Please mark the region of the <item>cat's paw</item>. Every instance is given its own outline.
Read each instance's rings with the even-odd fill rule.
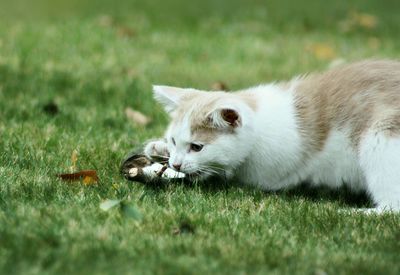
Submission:
[[[167,143],[163,140],[158,140],[156,141],[152,141],[146,144],[145,148],[144,149],[144,154],[149,158],[153,158],[158,157],[163,158],[167,158],[169,157],[169,153]]]

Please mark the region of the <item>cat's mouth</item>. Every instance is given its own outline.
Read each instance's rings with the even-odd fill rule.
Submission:
[[[193,169],[194,167],[190,169],[185,169],[181,170],[181,169],[178,170],[173,167],[170,166],[173,170],[177,172],[184,173],[186,178],[188,178],[191,180],[206,179],[212,177],[220,177],[225,175],[225,169],[219,166],[215,165],[210,165],[206,166],[202,166],[198,168],[200,169]]]
[[[202,171],[196,170],[198,171],[188,171],[190,172],[182,171],[183,170],[177,171],[176,169],[172,168],[174,171],[184,173],[186,178],[189,178],[191,180],[195,180],[199,179],[206,178],[209,176],[208,174]]]

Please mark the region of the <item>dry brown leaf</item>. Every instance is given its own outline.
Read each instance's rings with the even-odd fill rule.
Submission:
[[[211,89],[215,91],[229,91],[229,89],[227,85],[223,82],[221,81],[217,81],[219,82],[216,82],[211,85]]]
[[[375,29],[377,26],[379,21],[377,17],[374,15],[369,14],[365,13],[362,13],[355,11],[349,13],[346,19],[342,20],[339,24],[340,29],[345,32],[348,32],[352,30],[356,29],[360,27],[368,30]]]
[[[133,108],[127,107],[125,110],[125,114],[127,118],[136,124],[141,126],[145,126],[151,122],[151,119],[140,112],[132,109]]]
[[[112,17],[108,15],[102,15],[98,17],[98,22],[99,26],[104,27],[111,27],[114,23],[114,21]]]
[[[62,180],[67,181],[78,181],[82,180],[85,185],[91,185],[97,183],[99,179],[97,175],[97,174],[96,170],[84,170],[74,173],[58,174],[57,176],[61,178]]]
[[[315,43],[309,47],[309,51],[311,51],[316,58],[320,60],[330,60],[336,57],[336,53],[333,47],[327,44],[323,43]]]
[[[377,27],[378,21],[377,17],[373,15],[364,13],[354,13],[354,15],[353,15],[355,20],[358,24],[358,25],[367,29],[373,29]]]
[[[125,26],[118,26],[116,32],[118,37],[125,37],[130,38],[135,36],[136,35],[136,31],[129,27]]]

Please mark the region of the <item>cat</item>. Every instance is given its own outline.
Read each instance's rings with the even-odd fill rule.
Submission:
[[[286,82],[277,82],[258,86],[236,92],[210,92],[165,86],[153,86],[154,98],[162,104],[171,117],[171,121],[163,138],[149,143],[145,146],[145,155],[161,155],[169,157],[169,165],[176,170],[203,180],[215,174],[223,175],[228,179],[234,179],[246,184],[254,185],[266,190],[277,190],[292,187],[304,182],[314,185],[325,185],[335,188],[346,185],[353,191],[367,191],[375,205],[371,212],[400,211],[400,62],[387,60],[367,60],[339,66],[322,73],[316,73],[294,78]]]

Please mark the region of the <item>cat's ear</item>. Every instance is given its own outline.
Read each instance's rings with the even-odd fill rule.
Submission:
[[[183,95],[184,89],[173,87],[167,86],[153,85],[153,94],[155,99],[161,104],[162,104],[167,112],[171,112],[178,106],[180,99]]]
[[[241,117],[238,110],[228,107],[222,107],[224,108],[219,108],[213,111],[207,116],[209,123],[211,123],[213,127],[222,128],[236,128],[241,126],[242,122]]]
[[[170,113],[176,109],[176,108],[179,104],[179,102],[183,96],[189,92],[191,92],[195,91],[194,89],[184,88],[180,88],[168,86],[153,85],[153,90],[154,98],[161,104],[162,104],[167,112]]]

